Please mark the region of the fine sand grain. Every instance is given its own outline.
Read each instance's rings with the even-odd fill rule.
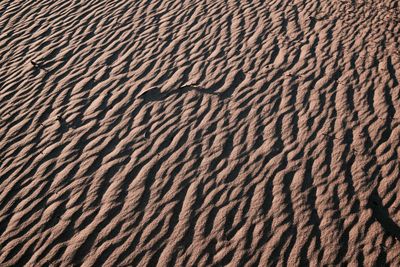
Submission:
[[[0,0],[0,266],[7,266],[139,266],[216,266],[335,265],[344,264],[374,266],[400,265],[400,5],[398,0],[277,0],[273,1],[207,0],[69,0]]]

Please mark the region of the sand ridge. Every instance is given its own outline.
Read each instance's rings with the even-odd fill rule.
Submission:
[[[355,0],[269,1],[203,1],[116,1],[0,0],[0,265],[5,266],[100,266],[195,266],[354,265],[400,265],[400,200],[399,195],[400,86],[399,3],[394,0],[362,1]]]

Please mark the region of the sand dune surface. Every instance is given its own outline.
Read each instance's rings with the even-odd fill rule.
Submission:
[[[247,1],[175,0],[106,0],[1,0],[0,5],[0,266],[324,266],[331,265],[400,266],[400,3],[395,0],[297,0]]]

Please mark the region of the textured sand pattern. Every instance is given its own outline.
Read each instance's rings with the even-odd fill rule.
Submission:
[[[0,6],[0,265],[5,266],[44,266],[48,265],[107,266],[185,266],[224,265],[243,266],[363,264],[367,266],[389,264],[400,265],[400,145],[400,8],[397,0],[362,1],[358,0],[263,1],[159,0],[150,1],[28,0],[1,0]]]

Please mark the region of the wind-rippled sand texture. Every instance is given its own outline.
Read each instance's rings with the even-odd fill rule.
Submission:
[[[364,264],[363,265],[400,264],[400,216],[399,173],[400,105],[399,81],[400,73],[400,10],[398,1],[321,0],[301,1],[278,0],[274,1],[182,1],[120,1],[2,0],[0,8],[0,261],[2,266],[44,266],[49,265],[106,266],[188,266],[221,265],[244,266]]]

